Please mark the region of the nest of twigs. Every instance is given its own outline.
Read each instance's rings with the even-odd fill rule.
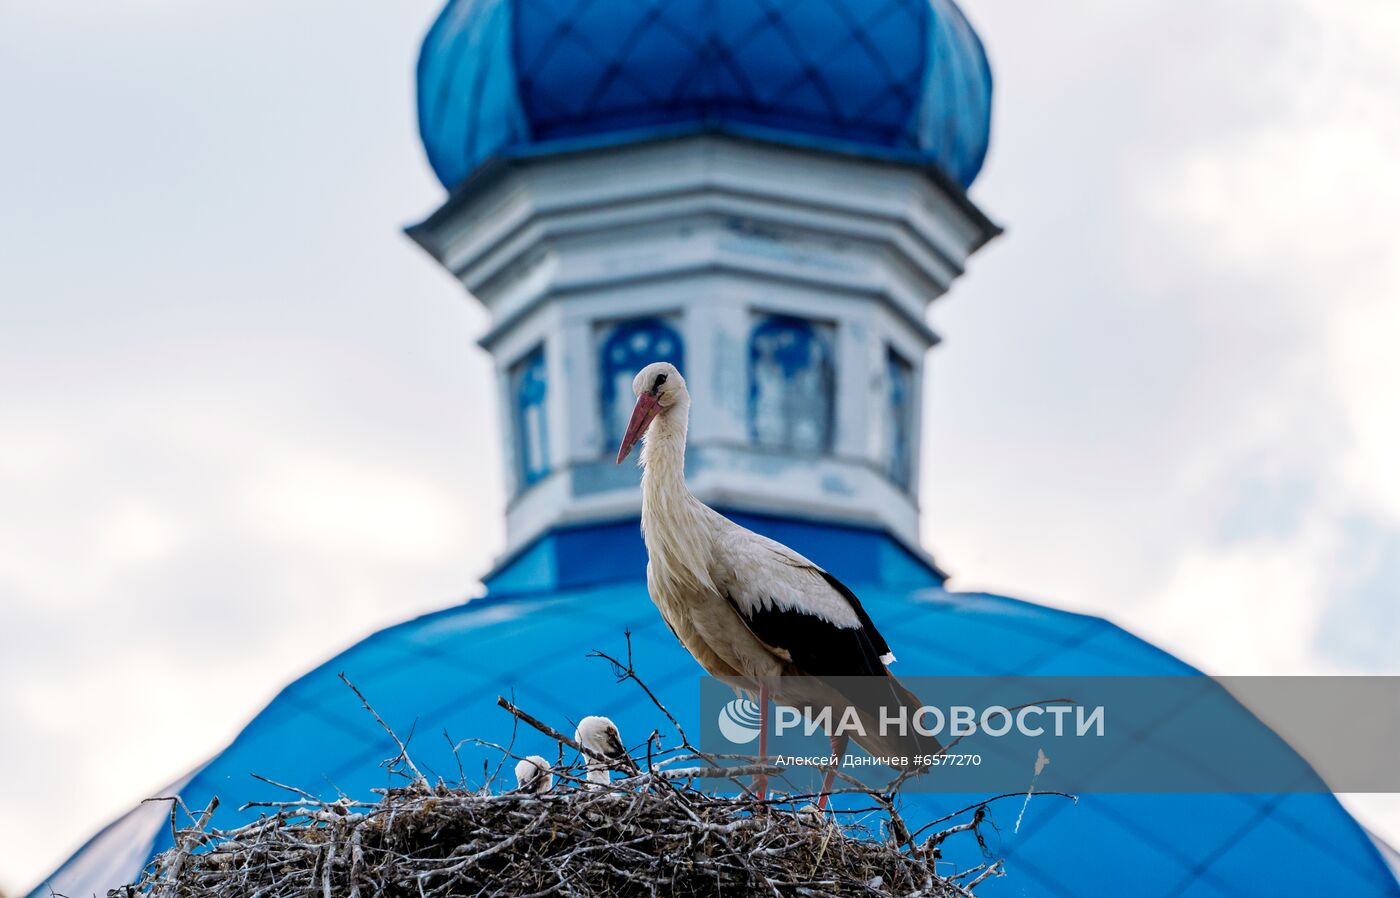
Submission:
[[[376,804],[345,799],[329,803],[288,785],[288,801],[251,803],[265,812],[258,820],[228,831],[209,828],[218,799],[196,814],[174,798],[170,817],[175,846],[154,859],[137,883],[110,891],[109,898],[289,898],[498,896],[505,898],[544,896],[957,896],[971,897],[979,884],[1002,869],[987,853],[979,828],[986,815],[985,802],[911,832],[896,810],[894,792],[868,790],[853,781],[838,792],[840,812],[820,812],[809,804],[814,796],[758,797],[747,788],[747,777],[761,773],[782,780],[784,769],[745,758],[707,755],[694,748],[677,722],[633,672],[610,657],[621,679],[636,681],[672,726],[680,742],[667,748],[655,731],[629,757],[604,759],[501,697],[497,702],[518,721],[539,731],[559,745],[552,789],[538,795],[499,783],[501,769],[519,759],[511,747],[467,740],[498,753],[499,763],[481,786],[430,784],[410,758],[407,747],[354,690],[399,750],[384,766],[406,778],[405,787],[385,790]],[[977,839],[987,862],[962,871],[937,868],[941,845],[950,837]],[[588,765],[612,769],[608,785],[586,782]],[[697,786],[717,779],[740,795],[716,796]]]
[[[665,783],[653,788],[572,789],[540,795],[407,789],[390,791],[379,804],[288,805],[256,822],[228,832],[186,833],[186,846],[161,856],[141,882],[114,895],[150,893],[209,898],[301,896],[542,896],[897,895],[966,896],[978,870],[956,882],[936,876],[931,852],[908,851],[875,833],[856,832],[819,813],[762,805],[750,798],[720,798]],[[208,846],[202,853],[190,853],[193,842]]]

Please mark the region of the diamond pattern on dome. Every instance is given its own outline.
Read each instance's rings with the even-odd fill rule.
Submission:
[[[420,127],[430,160],[444,183],[452,187],[487,158],[562,139],[633,140],[682,128],[746,131],[772,138],[896,156],[932,163],[967,186],[975,176],[985,153],[990,103],[990,75],[980,43],[951,0],[451,0],[425,41],[419,65]]]
[[[716,3],[657,0],[632,4],[609,3],[604,0],[522,0],[517,6],[517,57],[521,66],[522,99],[539,140],[612,126],[623,128],[696,119],[710,121],[735,115],[758,124],[786,126],[806,130],[866,133],[878,141],[902,140],[923,70],[922,34],[928,12],[926,0],[887,0],[856,9],[844,0],[726,0]]]

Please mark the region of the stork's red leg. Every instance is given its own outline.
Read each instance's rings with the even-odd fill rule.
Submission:
[[[825,811],[835,777],[836,769],[840,764],[846,750],[849,738],[846,734],[830,736],[834,766],[827,771],[824,777],[822,789],[817,804],[819,810]]]
[[[766,683],[761,683],[759,693],[760,715],[759,752],[759,762],[766,764],[767,756],[768,721],[768,687]],[[760,800],[766,799],[767,783],[767,774],[760,774],[754,778],[754,788]]]

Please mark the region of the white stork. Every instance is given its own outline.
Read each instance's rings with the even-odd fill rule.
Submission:
[[[517,780],[517,787],[515,791],[537,795],[546,794],[553,786],[554,778],[551,765],[546,759],[538,755],[531,755],[520,760],[515,767],[515,773]]]
[[[610,719],[600,716],[587,716],[580,721],[576,729],[575,740],[593,755],[623,763],[630,759],[621,740],[619,730]],[[591,787],[606,786],[611,782],[610,766],[594,757],[588,757],[586,762],[587,772],[586,778]]]
[[[878,719],[876,708],[918,707],[918,700],[891,676],[886,666],[895,658],[854,594],[828,572],[782,544],[737,525],[695,498],[684,483],[684,458],[690,399],[684,380],[674,365],[660,361],[644,367],[634,379],[635,406],[617,455],[619,465],[642,438],[642,528],[649,559],[647,577],[649,593],[674,635],[708,673],[750,694],[757,693],[761,710],[760,755],[766,757],[770,690],[775,701],[795,708],[833,706],[838,720],[845,706],[857,708],[864,720]],[[913,758],[938,749],[936,742],[880,733],[878,726],[868,725],[856,741],[873,756]],[[832,748],[838,764],[847,746],[847,737],[832,735]],[[834,768],[828,770],[818,805],[824,809],[834,776]],[[766,794],[766,777],[755,781],[760,796]],[[831,677],[841,679],[822,688]]]

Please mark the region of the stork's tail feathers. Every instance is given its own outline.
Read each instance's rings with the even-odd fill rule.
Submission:
[[[919,697],[887,672],[881,675],[827,677],[791,676],[770,679],[770,691],[775,703],[801,709],[810,723],[822,724],[825,716],[829,735],[846,735],[871,756],[899,771],[928,766],[926,759],[942,752],[942,746],[936,738],[920,734],[915,728],[916,712],[922,705]],[[846,725],[852,712],[860,724],[854,728]]]
[[[927,766],[926,759],[942,752],[942,746],[936,738],[919,733],[914,726],[916,712],[923,702],[891,674],[881,677],[844,678],[837,688],[856,710],[862,724],[860,733],[852,733],[852,739],[872,757],[889,759],[889,765],[900,772]]]

